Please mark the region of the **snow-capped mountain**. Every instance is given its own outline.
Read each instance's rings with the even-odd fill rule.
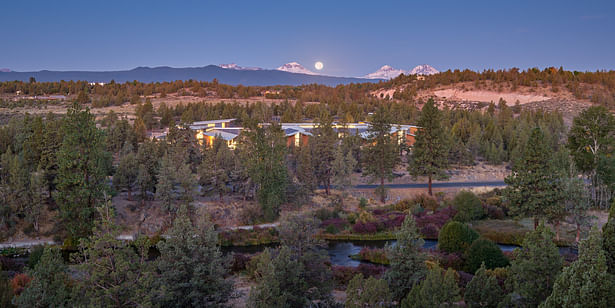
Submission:
[[[392,67],[388,65],[385,65],[381,67],[381,68],[374,72],[366,75],[361,78],[374,79],[392,79],[400,75],[401,74],[407,74],[407,71],[405,71],[401,69],[397,69]]]
[[[225,69],[240,70],[262,70],[262,68],[254,67],[243,67],[238,65],[234,63],[229,63],[231,64],[223,64],[217,65],[220,67]]]
[[[303,66],[300,64],[296,62],[291,62],[286,64],[285,64],[277,68],[277,70],[282,71],[284,71],[292,73],[296,73],[314,75],[318,75],[318,74],[307,69]]]
[[[440,72],[431,66],[426,64],[422,64],[424,65],[419,65],[413,68],[409,73],[409,74],[416,75],[431,75],[439,73]]]

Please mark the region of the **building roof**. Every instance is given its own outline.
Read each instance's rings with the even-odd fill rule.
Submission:
[[[203,125],[214,124],[227,123],[237,120],[234,118],[230,119],[223,119],[217,120],[199,121],[193,122],[192,125],[196,126]]]
[[[238,136],[239,135],[239,131],[231,131],[220,129],[214,129],[203,133],[204,136],[208,136],[216,138],[221,138],[227,141],[232,140]]]

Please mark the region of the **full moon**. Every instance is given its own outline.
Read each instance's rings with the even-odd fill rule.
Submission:
[[[314,63],[314,65],[317,70],[322,70],[324,66],[324,64],[322,62],[318,61]]]

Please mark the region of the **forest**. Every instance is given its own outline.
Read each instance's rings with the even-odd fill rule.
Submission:
[[[321,86],[277,87],[279,99],[297,99],[274,104],[200,103],[155,106],[144,96],[189,91],[206,97],[210,91],[233,98],[258,95],[266,88],[225,86],[212,82],[137,83],[93,85],[83,82],[39,83],[1,82],[1,93],[59,94],[76,96],[65,115],[56,114],[13,116],[0,132],[0,241],[20,233],[33,237],[45,235],[62,244],[33,248],[27,255],[27,264],[20,267],[12,257],[20,252],[7,250],[1,255],[0,307],[52,307],[77,306],[152,307],[224,306],[238,296],[235,282],[240,275],[251,281],[246,300],[247,307],[445,307],[463,305],[474,307],[615,307],[615,119],[611,111],[615,76],[613,72],[580,73],[552,69],[523,71],[445,72],[411,84],[424,88],[452,82],[489,80],[517,84],[549,83],[553,87],[573,87],[580,84],[600,85],[605,99],[579,113],[568,128],[559,112],[528,110],[502,102],[487,104],[485,110],[439,109],[433,101],[417,102],[407,97],[385,101],[369,96],[369,90],[409,83],[413,76],[401,76],[387,83],[325,87]],[[387,186],[399,168],[424,181],[445,180],[454,166],[470,166],[479,162],[510,167],[505,188],[483,194],[461,191],[451,198],[431,192],[396,202],[388,198]],[[277,228],[242,231],[219,230],[208,215],[199,215],[193,201],[203,195],[217,196],[222,202],[229,196],[255,202],[242,210],[248,224],[277,222]],[[122,194],[138,201],[138,208],[160,207],[169,223],[157,234],[139,234],[131,241],[121,240],[113,197]],[[197,120],[234,118],[247,129],[234,151],[218,139],[211,147],[201,145],[187,125]],[[333,265],[323,248],[329,239],[363,239],[382,237],[397,243],[380,249],[364,249],[356,257],[371,262],[352,268]],[[274,116],[285,122],[312,120],[319,124],[306,147],[287,147],[281,127],[271,122]],[[255,255],[224,253],[221,245],[240,236],[271,237],[270,246]],[[378,185],[376,202],[360,201],[357,209],[348,205],[352,174],[360,174]],[[507,219],[531,219],[531,231],[512,235],[484,229],[485,223]],[[128,101],[136,105],[136,119],[129,120],[112,112],[97,120],[89,110],[96,105],[123,104]],[[412,149],[390,136],[392,122],[421,126]],[[368,141],[350,133],[338,135],[332,128],[332,122],[345,123],[368,120]],[[328,206],[310,211],[300,211],[317,194],[330,202]],[[593,224],[592,212],[611,210],[601,230]],[[169,128],[165,140],[149,139],[149,130]],[[424,240],[438,239],[436,250],[423,249]],[[495,244],[519,245],[513,252],[505,253]],[[573,246],[576,253],[562,254],[557,246]],[[345,294],[344,301],[333,297],[338,290]],[[584,88],[578,95],[591,95]],[[297,209],[282,214],[284,208]]]

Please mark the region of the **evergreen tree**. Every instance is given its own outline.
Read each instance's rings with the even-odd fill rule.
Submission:
[[[6,276],[2,270],[1,265],[0,267],[0,307],[12,308],[14,306],[12,302],[14,296],[12,287],[11,286],[10,281]]]
[[[318,187],[318,182],[315,175],[314,168],[314,164],[312,150],[312,145],[301,147],[296,150],[297,156],[297,161],[296,174],[297,178],[302,185],[306,192],[311,192]]]
[[[583,180],[577,177],[563,177],[563,194],[565,197],[564,203],[565,211],[568,216],[568,222],[576,226],[576,242],[580,242],[581,228],[589,226],[591,223],[591,216],[587,213],[591,206],[590,201],[590,197]],[[559,240],[558,236],[555,240]]]
[[[553,292],[540,307],[615,307],[615,293],[612,292],[615,288],[615,276],[609,273],[606,261],[605,253],[602,249],[602,241],[600,232],[597,228],[593,228],[588,238],[580,243],[579,252],[579,258],[569,266],[564,269],[562,273],[558,276],[553,287]]]
[[[72,306],[71,299],[71,292],[70,278],[68,272],[68,268],[64,263],[59,249],[51,248],[45,248],[40,260],[34,268],[28,274],[32,277],[32,281],[28,285],[15,300],[15,304],[21,307],[68,307]]]
[[[350,151],[348,153],[344,154],[342,147],[337,147],[335,154],[335,158],[332,165],[333,175],[333,183],[336,189],[342,193],[341,199],[342,203],[347,194],[347,190],[352,187],[352,177],[353,171],[357,162]]]
[[[158,147],[156,143],[149,141],[145,141],[144,143],[140,144],[137,153],[137,160],[139,168],[137,175],[137,186],[140,192],[141,198],[143,200],[147,199],[147,192],[155,192],[157,181],[157,174],[159,167],[160,156],[158,154]]]
[[[130,143],[127,143],[122,151],[119,164],[117,168],[116,172],[113,177],[113,186],[120,191],[124,189],[128,190],[128,198],[131,198],[133,184],[134,186],[137,181],[139,169],[136,153],[132,152]]]
[[[542,224],[535,230],[527,234],[523,242],[522,247],[514,251],[514,257],[511,263],[510,272],[510,277],[513,287],[513,291],[519,295],[523,303],[531,307],[536,307],[542,302],[551,294],[554,282],[561,271],[563,261],[558,248],[553,241],[553,233]]]
[[[272,125],[267,127],[258,127],[246,132],[241,144],[243,157],[242,157],[249,175],[256,187],[256,194],[258,201],[262,208],[266,220],[274,220],[278,216],[281,204],[286,201],[285,195],[288,182],[288,172],[285,165],[286,147],[283,131],[276,125]]]
[[[222,138],[215,138],[212,146],[204,151],[204,158],[199,169],[199,184],[203,187],[212,187],[212,193],[218,194],[221,201],[223,200],[223,196],[230,191],[228,184],[231,179],[231,175],[234,165],[234,158],[232,153]]]
[[[380,185],[375,191],[380,197],[381,202],[384,203],[386,199],[386,189],[384,185],[385,179],[390,182],[393,178],[393,170],[399,163],[399,159],[397,142],[391,135],[391,125],[390,116],[386,109],[380,107],[373,116],[372,121],[369,125],[367,132],[368,136],[368,143],[365,147],[364,154],[364,164],[363,175],[371,177],[371,182],[378,180]]]
[[[602,245],[605,253],[606,260],[608,267],[609,273],[615,275],[615,200],[614,200],[610,210],[608,222],[603,226],[602,233],[603,241]]]
[[[387,307],[391,305],[391,297],[387,282],[385,280],[372,277],[365,279],[362,274],[356,274],[348,284],[346,291],[347,298],[346,296],[345,308],[352,308],[375,307]]]
[[[389,247],[389,252],[390,268],[386,271],[384,279],[388,282],[394,300],[399,301],[408,294],[411,288],[421,280],[425,276],[427,269],[425,263],[426,257],[422,250],[424,242],[419,233],[412,215],[407,215],[400,229],[396,235],[397,245],[393,247]]]
[[[504,299],[505,295],[495,276],[487,274],[487,270],[484,263],[483,263],[466,287],[464,295],[464,302],[469,308],[484,307],[495,308]]]
[[[545,141],[544,134],[539,128],[535,128],[532,133],[527,143],[520,159],[513,167],[512,174],[504,180],[508,186],[505,191],[505,195],[511,205],[511,210],[516,216],[523,217],[534,217],[534,227],[537,228],[539,220],[548,218],[550,212],[556,212],[558,208],[561,208],[563,199],[559,177],[550,160],[552,153]]]
[[[509,265],[509,261],[496,244],[490,240],[485,238],[479,238],[472,243],[465,253],[465,268],[464,270],[470,273],[475,273],[483,262],[488,269],[492,269],[500,267],[505,267]]]
[[[428,271],[426,278],[421,282],[413,286],[409,294],[401,303],[401,308],[410,308],[414,307],[419,308],[430,308],[451,307],[456,306],[456,302],[460,300],[460,291],[456,282],[454,270],[449,268],[446,272],[438,266]]]
[[[331,116],[325,111],[320,117],[318,125],[313,131],[312,145],[314,161],[314,170],[316,178],[320,184],[324,185],[327,196],[330,192],[331,180],[333,176],[333,163],[335,159],[335,153],[337,138],[335,131],[333,130]]]
[[[158,171],[158,182],[156,185],[156,198],[161,201],[163,209],[168,213],[172,213],[176,211],[176,206],[173,201],[176,199],[175,186],[175,174],[171,160],[170,156],[167,154],[165,154],[160,165],[160,169]]]
[[[301,274],[304,269],[302,263],[292,257],[291,249],[287,246],[283,246],[277,251],[271,251],[269,248],[264,251],[259,259],[256,272],[261,274],[256,285],[251,288],[248,300],[248,306],[258,308],[281,307],[304,307],[308,305],[308,300],[305,295],[307,284]]]
[[[228,300],[232,290],[232,283],[225,279],[227,263],[223,256],[218,243],[218,237],[214,229],[213,222],[203,218],[196,226],[189,220],[187,206],[182,206],[179,211],[171,229],[166,232],[166,240],[159,242],[158,247],[160,251],[160,256],[156,262],[159,273],[159,294],[158,303],[164,307],[216,307],[221,306]]]
[[[441,113],[435,105],[431,98],[423,107],[417,124],[420,127],[416,134],[416,138],[409,161],[408,171],[413,177],[422,176],[428,176],[428,189],[429,195],[432,195],[432,178],[446,178],[444,171],[448,165],[448,153],[449,151],[444,128],[442,126],[442,117]]]
[[[60,148],[57,154],[58,165],[57,188],[55,199],[59,207],[62,224],[72,238],[79,238],[90,235],[96,213],[95,207],[101,202],[102,195],[106,189],[105,179],[107,171],[106,167],[110,158],[105,151],[104,135],[96,127],[93,116],[88,109],[83,110],[79,104],[74,104],[68,111],[62,127],[64,137]]]
[[[191,169],[188,164],[185,163],[175,170],[174,178],[177,180],[177,183],[181,189],[181,193],[179,195],[179,199],[186,203],[189,203],[193,201],[196,194],[196,187],[198,184],[195,174],[193,174]]]
[[[136,249],[127,243],[118,239],[120,228],[113,221],[115,215],[110,200],[97,208],[100,219],[94,228],[93,233],[89,238],[81,240],[79,252],[73,256],[73,260],[79,264],[78,268],[85,274],[79,281],[74,299],[77,303],[76,306],[113,307],[134,307],[151,306],[153,279],[151,264],[148,260],[149,241],[146,237],[137,239],[135,243]]]

